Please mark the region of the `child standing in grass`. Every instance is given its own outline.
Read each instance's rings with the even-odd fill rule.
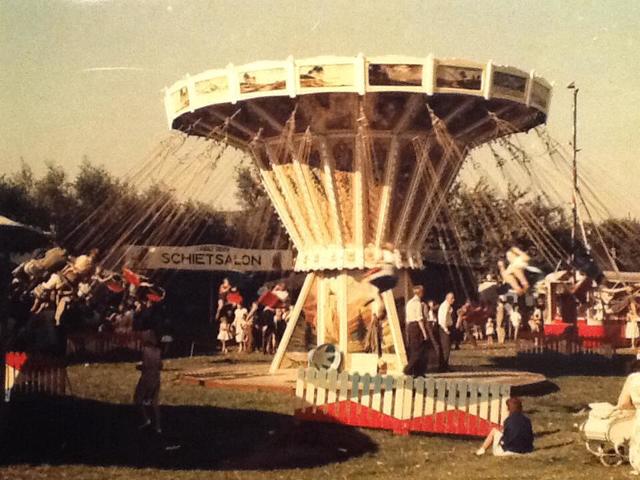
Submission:
[[[226,344],[227,341],[231,340],[230,325],[226,315],[222,315],[221,321],[218,334],[217,339],[221,341],[222,346],[221,351],[224,354],[228,353],[228,350]]]
[[[492,318],[488,318],[485,328],[485,332],[487,339],[488,346],[489,345],[493,345],[494,341],[495,330],[495,326],[494,322]]]

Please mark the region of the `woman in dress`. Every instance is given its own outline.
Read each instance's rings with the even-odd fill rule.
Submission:
[[[215,319],[219,318],[222,311],[227,302],[227,295],[232,290],[232,286],[228,278],[224,278],[218,289],[218,298],[217,309]]]
[[[233,331],[235,332],[235,340],[238,345],[238,352],[243,352],[245,344],[245,334],[246,330],[245,326],[247,322],[247,316],[248,312],[246,308],[239,304],[234,311]]]
[[[630,472],[634,475],[638,475],[640,471],[640,374],[640,359],[636,358],[631,367],[632,373],[627,378],[618,399],[617,406],[618,409],[635,409],[636,412],[634,425],[629,447],[629,461],[634,471]]]

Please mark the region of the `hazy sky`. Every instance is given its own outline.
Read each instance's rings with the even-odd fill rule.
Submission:
[[[15,170],[21,156],[40,173],[47,159],[62,164],[73,175],[84,154],[119,175],[141,160],[168,131],[162,101],[162,89],[188,73],[264,59],[283,59],[290,54],[299,57],[322,55],[391,54],[451,56],[513,65],[528,71],[533,69],[555,84],[548,127],[554,137],[568,144],[571,134],[571,92],[564,87],[573,80],[580,87],[579,126],[580,161],[586,164],[602,163],[607,173],[602,180],[602,190],[626,193],[630,211],[638,216],[640,164],[635,157],[640,144],[640,4],[636,1],[397,1],[218,1],[0,0],[0,174]],[[106,70],[102,67],[128,67],[124,69]]]

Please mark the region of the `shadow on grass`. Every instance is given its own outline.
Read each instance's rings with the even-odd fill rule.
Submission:
[[[368,453],[377,451],[377,444],[357,429],[340,425],[299,423],[291,416],[267,412],[196,406],[166,406],[162,408],[164,434],[158,436],[149,429],[140,430],[136,427],[141,423],[139,411],[132,405],[112,404],[68,397],[64,398],[15,401],[2,407],[2,441],[0,447],[0,464],[81,464],[109,466],[150,467],[164,469],[269,470],[274,469],[315,467],[342,461]]]
[[[524,370],[543,374],[550,378],[566,376],[605,376],[626,375],[628,363],[632,357],[627,355],[616,355],[611,358],[591,356],[553,354],[549,353],[544,355],[517,357],[491,357],[493,364],[501,369]]]

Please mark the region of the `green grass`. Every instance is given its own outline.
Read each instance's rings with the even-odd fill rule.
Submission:
[[[11,404],[4,414],[1,478],[24,479],[56,478],[81,479],[128,478],[161,480],[242,478],[261,479],[426,478],[441,479],[608,479],[627,478],[630,467],[605,468],[586,451],[579,438],[576,427],[585,417],[576,414],[592,401],[614,401],[625,379],[619,369],[580,369],[590,374],[571,373],[561,366],[553,365],[546,370],[556,390],[544,395],[524,398],[526,412],[532,419],[536,433],[536,453],[520,458],[474,457],[473,452],[479,442],[475,439],[423,435],[397,436],[387,432],[320,424],[299,424],[291,418],[292,397],[274,393],[254,393],[202,388],[179,383],[178,376],[181,371],[208,365],[213,361],[224,361],[220,356],[166,360],[161,394],[166,439],[160,440],[136,429],[139,417],[131,404],[131,396],[138,377],[134,363],[79,364],[69,368],[74,397],[58,401]],[[509,350],[455,351],[454,363],[477,368],[510,367]],[[261,355],[242,357],[230,355],[231,362],[266,361]],[[163,442],[181,442],[182,448],[173,452],[164,452]]]

